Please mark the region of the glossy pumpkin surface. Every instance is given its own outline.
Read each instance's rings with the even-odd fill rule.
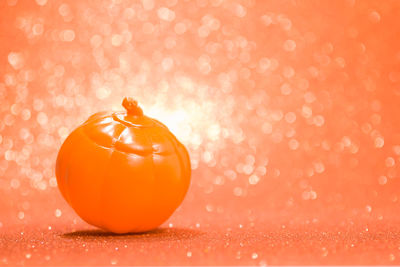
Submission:
[[[157,227],[169,218],[182,201],[189,187],[191,170],[189,156],[187,150],[163,124],[156,120],[145,116],[136,101],[126,97],[123,102],[126,112],[103,112],[95,114],[70,134],[62,145],[57,158],[56,173],[59,188],[63,196],[81,218],[90,224],[115,233],[140,232],[150,230]]]

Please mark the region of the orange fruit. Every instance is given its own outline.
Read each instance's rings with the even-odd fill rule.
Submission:
[[[168,129],[165,125],[155,119],[145,116],[135,100],[126,97],[122,102],[127,112],[103,112],[92,115],[89,119],[70,134],[62,145],[57,158],[56,167],[56,175],[59,189],[66,200],[81,218],[90,224],[114,233],[141,232],[156,228],[168,219],[183,200],[189,186],[191,172],[189,155],[186,149]]]

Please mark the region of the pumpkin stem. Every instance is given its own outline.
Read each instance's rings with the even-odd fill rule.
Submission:
[[[127,111],[127,115],[138,116],[142,116],[143,114],[143,113],[142,109],[138,106],[138,102],[132,98],[130,97],[125,97],[123,100],[122,105]]]

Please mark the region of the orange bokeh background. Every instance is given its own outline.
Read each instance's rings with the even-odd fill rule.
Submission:
[[[272,264],[400,264],[399,213],[400,115],[400,2],[392,0],[382,1],[343,0],[337,1],[174,0],[108,1],[2,0],[0,6],[0,263],[5,264],[47,265],[68,264],[186,264],[261,265]],[[114,236],[95,231],[78,217],[62,198],[57,188],[54,171],[57,152],[67,135],[93,113],[104,110],[120,110],[123,96],[135,96],[146,114],[165,123],[189,150],[192,164],[192,184],[182,205],[159,231],[143,235]]]

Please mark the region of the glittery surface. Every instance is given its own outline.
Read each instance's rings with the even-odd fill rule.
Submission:
[[[140,264],[223,265],[312,264],[400,264],[399,169],[400,155],[400,1],[378,1],[361,0],[309,1],[145,0],[140,1],[110,0],[61,1],[57,0],[0,0],[0,265],[97,265]],[[150,233],[119,236],[101,232],[81,221],[62,198],[57,188],[54,170],[57,152],[65,137],[90,115],[101,110],[120,110],[123,96],[135,96],[146,114],[165,123],[189,150],[193,170],[191,187],[182,205],[160,229]]]

